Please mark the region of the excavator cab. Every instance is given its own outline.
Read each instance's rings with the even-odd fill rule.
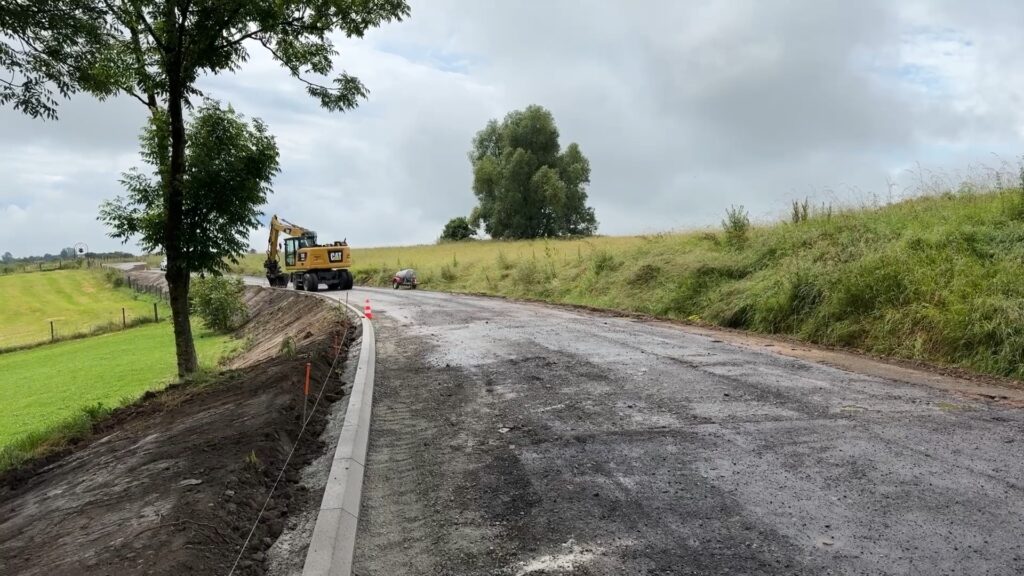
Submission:
[[[289,238],[284,241],[285,262],[286,266],[295,266],[296,262],[296,255],[299,247],[298,244],[300,238]]]
[[[301,236],[285,239],[284,243],[285,261],[285,266],[295,266],[297,261],[298,256],[300,249],[310,247],[317,247],[315,232],[307,232]]]

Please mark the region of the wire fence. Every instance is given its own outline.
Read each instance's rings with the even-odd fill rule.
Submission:
[[[129,329],[138,326],[162,321],[168,316],[166,309],[162,309],[159,303],[153,302],[151,308],[136,305],[117,308],[85,321],[60,318],[41,319],[36,325],[23,326],[21,330],[13,331],[6,327],[0,335],[0,352],[8,352],[60,341],[69,340]]]
[[[147,293],[169,302],[169,294],[166,282],[161,277],[159,281],[145,280],[137,275],[130,273],[125,273],[124,276],[126,285],[137,292]]]
[[[26,349],[50,343],[87,337],[124,330],[145,324],[160,322],[170,317],[169,311],[158,302],[151,302],[151,308],[137,301],[129,305],[112,308],[87,320],[57,317],[44,319],[16,330],[8,326],[0,334],[0,353]],[[114,286],[126,286],[137,292],[149,294],[165,302],[170,301],[165,282],[161,281],[156,283],[115,268],[107,268],[105,272],[118,281]],[[75,268],[86,267],[99,267],[108,263],[126,261],[118,258],[91,258],[77,260]]]

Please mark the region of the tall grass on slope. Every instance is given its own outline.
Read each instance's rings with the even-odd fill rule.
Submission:
[[[1024,193],[1015,191],[951,194],[913,199],[880,208],[811,214],[802,221],[750,228],[745,243],[727,242],[723,232],[702,232],[635,237],[519,242],[478,241],[430,246],[353,250],[357,281],[385,287],[397,268],[415,267],[424,289],[483,293],[632,311],[769,333],[794,336],[811,342],[855,348],[879,354],[944,363],[993,374],[1024,379]]]

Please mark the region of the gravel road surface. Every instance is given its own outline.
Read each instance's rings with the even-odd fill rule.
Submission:
[[[361,289],[347,294],[354,304],[372,298],[378,342],[377,384],[354,572],[360,576],[451,575],[857,574],[1006,575],[1024,574],[1024,412],[1017,408],[930,387],[857,374],[667,325],[499,300],[412,291]]]

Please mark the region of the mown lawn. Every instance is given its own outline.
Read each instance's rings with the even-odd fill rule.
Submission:
[[[112,408],[130,402],[148,390],[161,388],[176,377],[175,351],[171,323],[166,321],[119,332],[53,344],[22,351],[0,354],[0,451],[6,448],[30,449],[43,440],[40,436],[63,424],[73,426],[85,409],[100,404]],[[196,325],[196,346],[203,367],[214,367],[222,357],[240,347],[240,342],[228,336],[214,335]],[[4,455],[0,453],[0,470],[4,467]]]
[[[93,270],[59,270],[45,272],[17,273],[0,276],[0,350],[50,340],[50,320],[54,322],[57,338],[92,332],[103,328],[116,329],[122,325],[122,306],[129,323],[134,319],[150,319],[153,314],[153,303],[157,301],[148,295],[138,294],[127,288],[113,288],[100,272]],[[169,309],[162,302],[158,304],[160,317],[169,316]]]

